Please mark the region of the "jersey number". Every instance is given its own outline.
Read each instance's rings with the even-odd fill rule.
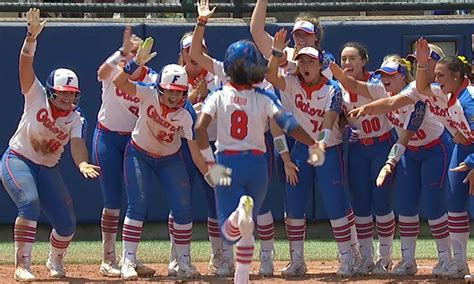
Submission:
[[[425,139],[427,136],[423,129],[418,129],[415,133],[410,140],[412,141],[416,141]]]
[[[381,129],[381,125],[379,120],[377,117],[373,117],[375,118],[363,120],[361,123],[364,133],[369,134],[373,132],[379,131]]]
[[[231,126],[230,133],[233,138],[240,140],[242,140],[247,136],[248,132],[248,118],[247,114],[243,111],[239,110],[237,110],[232,113],[231,118]]]

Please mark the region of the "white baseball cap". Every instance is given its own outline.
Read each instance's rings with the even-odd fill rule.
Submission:
[[[297,60],[300,55],[307,55],[315,59],[322,61],[322,54],[316,49],[312,47],[304,47],[306,48],[302,48],[298,53],[295,58]]]
[[[192,34],[190,34],[183,38],[180,43],[180,48],[182,49],[186,49],[191,47],[192,41]],[[206,49],[207,47],[206,43],[204,39],[202,39],[202,44]]]
[[[389,75],[393,75],[399,73],[403,74],[404,75],[406,74],[406,70],[404,66],[401,65],[397,62],[392,60],[388,60],[383,62],[380,68],[375,71],[377,73],[384,73]]]
[[[187,73],[183,67],[179,65],[175,64],[169,64],[164,67],[161,72],[160,83],[160,87],[164,89],[171,90],[184,91],[188,91],[188,78]]]
[[[315,28],[314,24],[308,21],[302,20],[301,21],[297,21],[294,25],[293,29],[291,33],[292,34],[298,30],[301,30],[309,34],[315,34]]]

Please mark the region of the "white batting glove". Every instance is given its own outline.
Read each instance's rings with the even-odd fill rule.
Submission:
[[[315,144],[309,147],[308,150],[309,154],[308,163],[313,166],[320,166],[324,164],[325,160],[325,150],[321,147],[320,147],[319,143],[315,143]]]
[[[220,164],[211,164],[208,171],[204,176],[204,178],[209,185],[214,188],[214,187],[218,185],[221,186],[229,186],[231,185],[232,177],[231,179],[232,169],[228,168]]]
[[[46,23],[46,21],[41,21],[40,18],[40,10],[36,8],[30,8],[26,13],[27,24],[28,26],[27,36],[34,38],[36,38],[40,34]]]

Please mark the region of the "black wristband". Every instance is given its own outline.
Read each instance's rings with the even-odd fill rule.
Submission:
[[[272,55],[276,57],[283,57],[283,52],[275,49],[272,49]]]

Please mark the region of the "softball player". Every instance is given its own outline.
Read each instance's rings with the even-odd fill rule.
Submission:
[[[154,39],[148,38],[140,47],[135,58],[126,65],[115,78],[113,82],[120,90],[132,96],[137,96],[141,101],[138,119],[131,136],[131,140],[127,146],[124,160],[125,181],[128,203],[122,238],[123,242],[123,262],[121,273],[123,279],[137,279],[137,273],[135,269],[135,257],[142,230],[143,222],[146,212],[147,191],[156,186],[152,182],[152,175],[156,176],[162,189],[166,189],[165,193],[174,218],[173,231],[173,237],[178,258],[177,276],[184,279],[195,278],[200,275],[191,264],[190,247],[192,228],[191,192],[189,181],[181,154],[181,137],[187,138],[193,159],[202,173],[206,173],[207,167],[194,141],[193,129],[195,113],[191,105],[187,103],[186,96],[188,89],[188,78],[186,72],[181,66],[174,64],[167,65],[161,70],[159,80],[156,84],[156,90],[147,85],[141,84],[135,84],[129,81],[130,75],[154,57],[156,53],[150,53]]]
[[[103,259],[99,271],[102,275],[112,277],[120,277],[120,269],[116,260],[115,245],[118,228],[122,196],[122,179],[116,177],[122,177],[125,149],[137,119],[141,99],[129,95],[116,88],[112,81],[115,76],[121,69],[126,62],[132,59],[142,41],[131,33],[131,27],[126,27],[124,31],[122,48],[112,54],[99,68],[97,72],[99,80],[102,84],[102,104],[98,114],[98,121],[94,132],[92,154],[93,162],[101,166],[102,171],[99,179],[103,195],[104,203],[101,219],[101,225],[103,248]],[[149,68],[140,68],[132,78],[137,81],[155,82],[158,74]],[[155,274],[155,270],[144,265],[137,260],[137,271],[140,276],[147,276]]]
[[[416,79],[416,87],[429,108],[445,125],[449,125],[456,130],[453,141],[455,144],[449,166],[448,179],[450,186],[447,203],[448,211],[448,221],[453,251],[453,259],[444,276],[451,278],[460,278],[469,273],[466,256],[467,244],[469,236],[469,217],[467,211],[468,196],[474,192],[474,175],[472,159],[474,135],[473,128],[474,106],[474,90],[465,76],[465,66],[457,57],[447,56],[438,60],[434,68],[435,84],[430,84],[428,71],[432,53],[426,40],[421,38],[417,41],[416,50],[417,70]]]
[[[193,33],[192,45],[190,52],[191,58],[206,70],[211,73],[216,75],[217,85],[223,85],[227,80],[227,76],[222,62],[218,61],[211,57],[203,51],[203,45],[200,44],[203,40],[205,26],[208,20],[216,10],[209,10],[209,5],[207,0],[201,0],[198,4],[198,22]],[[261,207],[261,211],[257,219],[257,230],[261,245],[259,274],[262,276],[268,276],[273,275],[274,268],[273,263],[274,239],[274,224],[273,217],[268,204],[268,198],[265,198]],[[232,274],[234,267],[233,262],[232,247],[228,247],[228,244],[224,242],[223,252],[223,260],[216,272],[216,275],[223,276],[228,276]],[[268,173],[271,174],[271,163],[270,163],[272,151],[266,151],[265,154],[269,168]],[[268,147],[272,146],[269,127],[267,126],[265,135]],[[268,83],[263,82],[259,82],[260,87],[265,88]],[[215,129],[215,121],[209,129]]]
[[[402,254],[402,260],[394,268],[392,273],[396,275],[414,275],[417,271],[417,265],[415,259],[415,251],[416,241],[419,231],[418,203],[420,199],[424,200],[424,212],[428,220],[432,234],[436,241],[438,252],[438,263],[433,267],[432,274],[436,277],[442,276],[447,270],[451,257],[448,223],[444,200],[448,161],[451,151],[449,140],[443,125],[430,112],[426,112],[426,105],[422,102],[416,103],[412,104],[388,113],[388,117],[399,133],[399,139],[392,149],[377,181],[377,185],[382,185],[386,177],[392,173],[396,166],[396,189],[395,202],[398,209]],[[397,55],[385,56],[382,66],[376,72],[381,73],[383,87],[371,84],[366,85],[367,91],[375,97],[385,97],[389,94],[409,97],[416,96],[416,88],[407,61],[402,59]],[[377,101],[350,112],[359,116],[367,114],[383,114],[384,107],[377,107],[381,103]],[[384,99],[386,103],[391,99]],[[402,162],[398,163],[401,158]]]
[[[351,194],[355,217],[355,221],[362,260],[357,270],[358,274],[366,275],[370,273],[377,275],[387,274],[392,265],[391,259],[395,229],[395,219],[390,200],[390,181],[377,188],[374,182],[380,170],[384,165],[386,158],[395,139],[395,133],[392,131],[393,127],[385,115],[373,115],[357,118],[346,115],[350,111],[371,102],[375,99],[367,90],[365,82],[372,84],[381,84],[376,75],[365,70],[365,65],[368,60],[367,52],[363,46],[357,43],[350,42],[345,44],[341,52],[341,69],[334,63],[330,63],[330,68],[335,77],[342,85],[342,107],[348,123],[344,132],[352,136],[349,146],[348,161],[347,165],[349,186]],[[379,244],[378,259],[374,265],[373,231],[374,227],[372,214],[376,215],[376,225]]]
[[[248,277],[253,253],[254,243],[253,233],[254,227],[254,219],[257,215],[266,193],[268,185],[267,165],[264,156],[266,150],[264,133],[268,118],[274,118],[280,127],[298,138],[306,144],[311,145],[315,144],[311,138],[299,125],[290,113],[284,113],[279,102],[274,95],[252,85],[262,82],[266,70],[263,59],[254,44],[248,41],[238,41],[227,48],[224,61],[225,72],[231,80],[221,90],[214,93],[206,100],[196,126],[199,146],[204,156],[208,162],[214,162],[214,156],[208,142],[207,129],[213,117],[217,117],[217,164],[213,168],[224,167],[232,169],[232,183],[229,187],[220,185],[215,188],[217,210],[222,236],[229,242],[237,242],[236,259],[237,265],[234,279],[234,283],[248,283]],[[311,162],[315,162],[311,151]],[[310,147],[310,151],[315,149]]]
[[[304,239],[306,227],[305,220],[305,207],[308,191],[317,181],[330,220],[341,258],[341,265],[336,274],[343,276],[351,276],[356,273],[355,266],[358,258],[352,247],[357,246],[357,242],[351,242],[352,238],[355,234],[354,215],[345,194],[343,173],[342,136],[337,123],[338,116],[342,109],[342,96],[340,88],[336,82],[321,76],[320,72],[323,59],[321,52],[311,46],[301,49],[296,57],[298,61],[298,75],[284,75],[278,74],[278,57],[283,56],[283,51],[286,45],[286,31],[283,29],[276,33],[274,38],[272,56],[268,66],[267,79],[274,87],[283,91],[282,95],[287,96],[287,100],[292,102],[288,111],[294,113],[298,120],[314,139],[318,139],[320,145],[325,151],[325,159],[319,161],[320,166],[314,169],[306,165],[307,155],[306,146],[296,142],[291,152],[292,159],[299,169],[298,176],[299,183],[294,186],[290,184],[285,184],[286,223],[287,233],[290,243],[291,261],[282,271],[282,275],[286,277],[303,276],[307,271],[304,259]]]
[[[37,220],[42,210],[53,227],[50,237],[50,251],[46,265],[52,277],[57,278],[65,277],[63,257],[74,235],[75,227],[75,217],[71,197],[62,178],[58,164],[66,144],[70,143],[72,157],[80,172],[87,178],[94,178],[99,176],[100,167],[88,163],[88,153],[85,142],[86,121],[82,116],[78,107],[80,92],[78,78],[72,70],[61,68],[53,70],[49,76],[44,87],[36,76],[33,65],[38,36],[47,22],[39,20],[40,10],[31,7],[26,13],[28,32],[20,53],[19,70],[20,87],[25,99],[24,111],[16,131],[10,140],[9,145],[2,158],[2,179],[4,187],[18,208],[18,214],[14,227],[15,255],[15,266],[14,279],[18,281],[34,281],[35,277],[31,271],[32,248],[36,235]]]

